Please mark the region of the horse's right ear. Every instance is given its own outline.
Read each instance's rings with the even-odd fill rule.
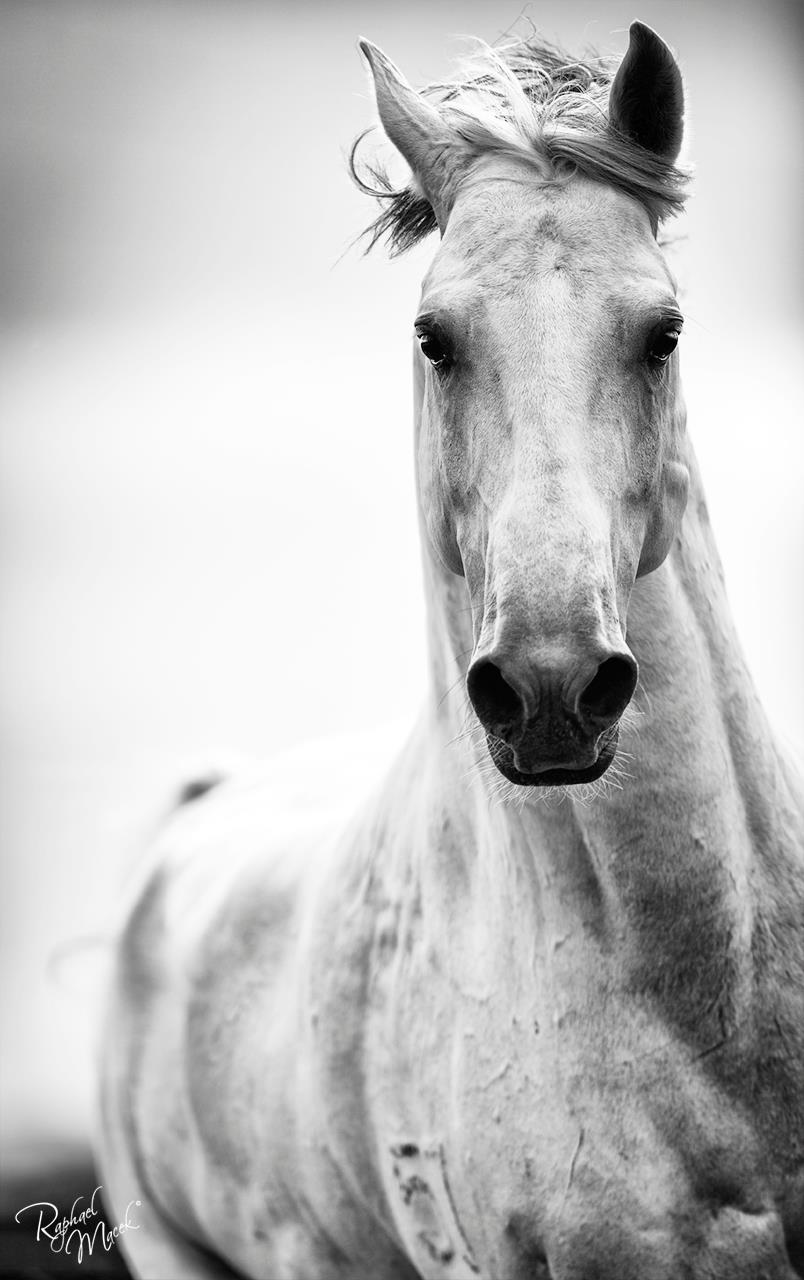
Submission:
[[[629,46],[612,84],[609,99],[609,119],[612,127],[641,146],[671,163],[677,158],[682,143],[684,102],[681,74],[671,51],[661,38],[650,28],[638,21],[630,26]]]
[[[373,78],[380,121],[389,139],[407,162],[433,209],[442,232],[452,203],[452,182],[456,169],[455,161],[459,148],[458,141],[437,110],[412,88],[399,70],[378,47],[361,38],[359,46],[369,65]]]

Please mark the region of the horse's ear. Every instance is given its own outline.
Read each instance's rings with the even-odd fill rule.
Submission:
[[[639,22],[631,24],[629,47],[611,86],[609,102],[609,119],[612,127],[644,148],[671,162],[676,159],[682,143],[684,101],[681,74],[671,51],[660,37],[650,28]]]
[[[410,167],[432,207],[442,231],[451,205],[450,180],[455,170],[454,158],[457,152],[457,140],[435,107],[414,90],[399,70],[378,47],[365,40],[360,40],[359,46],[369,65],[373,77],[379,116],[386,134]]]

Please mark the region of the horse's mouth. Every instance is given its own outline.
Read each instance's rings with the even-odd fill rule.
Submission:
[[[535,787],[547,787],[570,786],[593,782],[604,774],[615,758],[619,739],[619,724],[615,723],[603,732],[596,746],[596,759],[590,764],[583,764],[576,767],[569,765],[524,771],[516,765],[516,754],[513,748],[501,739],[491,734],[486,734],[488,749],[492,760],[499,771],[508,781],[520,786]]]

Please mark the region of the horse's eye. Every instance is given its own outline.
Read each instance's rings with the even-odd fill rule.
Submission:
[[[443,368],[447,362],[447,353],[443,344],[437,336],[431,332],[425,331],[417,334],[422,352],[435,368]]]
[[[648,360],[655,365],[664,365],[677,346],[680,334],[678,329],[669,329],[662,332],[656,333],[651,339],[648,350]]]

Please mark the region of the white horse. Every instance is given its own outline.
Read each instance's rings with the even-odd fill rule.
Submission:
[[[460,83],[417,94],[378,49],[365,43],[384,130],[413,170],[410,188],[391,192],[375,228],[403,249],[437,224],[442,236],[416,318],[416,452],[433,677],[422,719],[385,781],[355,813],[336,794],[320,815],[306,812],[304,765],[289,763],[268,778],[226,782],[179,808],[162,836],[154,869],[124,928],[104,1040],[101,1166],[114,1207],[143,1201],[125,1246],[136,1275],[159,1279],[242,1275],[261,1280],[400,1280],[414,1276],[536,1280],[790,1280],[804,1271],[804,800],[760,709],[733,632],[699,476],[686,432],[676,350],[683,319],[656,229],[681,202],[682,83],[671,53],[653,31],[634,23],[628,51],[613,81],[601,65],[572,63],[531,40],[492,54]]]

